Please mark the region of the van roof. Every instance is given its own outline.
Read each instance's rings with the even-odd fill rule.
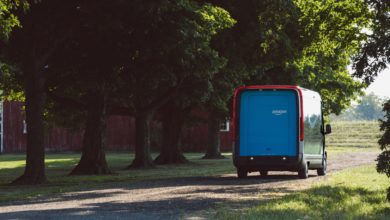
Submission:
[[[247,89],[303,89],[307,90],[306,89],[296,85],[248,85],[246,86],[241,86],[237,88],[238,90]]]
[[[319,96],[318,92],[308,89],[295,85],[249,85],[247,86],[241,86],[237,88],[236,89],[235,94],[242,90],[259,89],[292,89],[297,90],[301,92],[303,91],[306,92],[312,92],[318,94],[318,96]]]

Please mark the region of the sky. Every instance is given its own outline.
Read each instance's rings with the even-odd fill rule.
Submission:
[[[386,69],[380,73],[373,83],[367,88],[366,93],[368,94],[372,92],[378,96],[385,98],[385,97],[390,98],[390,68],[388,68]]]

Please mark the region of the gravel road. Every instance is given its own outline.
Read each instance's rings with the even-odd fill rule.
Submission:
[[[269,176],[265,178],[259,177],[257,173],[252,174],[246,179],[237,179],[235,174],[206,177],[197,177],[161,180],[151,182],[125,183],[119,183],[103,189],[79,192],[66,193],[37,201],[18,201],[10,203],[0,203],[0,219],[53,219],[57,220],[70,219],[202,219],[212,214],[217,208],[240,209],[256,204],[259,199],[269,199],[290,192],[309,188],[312,184],[323,180],[328,177],[318,177],[315,171],[309,171],[310,178],[304,180],[298,179],[296,173],[288,172],[270,172]],[[330,173],[356,166],[373,163],[378,155],[374,152],[353,152],[335,155],[329,158],[328,172]]]

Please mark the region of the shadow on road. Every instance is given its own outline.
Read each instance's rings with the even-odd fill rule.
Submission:
[[[274,174],[264,177],[257,175],[252,175],[240,180],[234,175],[211,176],[207,177],[193,177],[171,178],[149,181],[145,181],[126,183],[128,182],[112,183],[103,183],[102,185],[87,189],[56,195],[56,199],[49,196],[33,201],[20,201],[0,203],[0,206],[19,204],[34,204],[56,202],[85,199],[90,199],[111,196],[122,193],[123,192],[104,192],[119,189],[128,191],[141,190],[148,190],[159,189],[164,190],[164,188],[173,187],[181,187],[186,186],[190,187],[201,186],[214,186],[212,187],[221,186],[259,186],[271,183],[279,183],[294,180],[299,180],[296,174]],[[310,177],[315,177],[315,175],[311,175]],[[95,193],[97,192],[104,191],[101,193]]]
[[[276,179],[269,178],[263,179],[252,177],[247,179],[241,180],[231,177],[209,178],[184,178],[180,180],[163,180],[152,183],[139,183],[135,186],[127,187],[123,185],[102,191],[97,190],[74,195],[68,194],[63,195],[54,199],[48,198],[35,201],[12,203],[12,205],[23,206],[27,206],[21,210],[11,211],[2,214],[0,205],[0,219],[73,219],[99,218],[110,219],[179,219],[190,213],[194,213],[226,206],[227,204],[231,208],[240,208],[257,204],[257,199],[254,195],[264,192],[288,193],[293,191],[285,187],[277,187],[273,186],[267,187],[267,183],[275,183],[288,180],[296,179],[295,175]],[[66,203],[77,203],[82,201],[79,206],[68,208]],[[189,191],[179,189],[179,187],[186,187],[190,187]],[[247,194],[251,198],[244,198]],[[259,190],[259,184],[263,186]],[[171,188],[168,192],[165,188]],[[204,186],[199,188],[193,186]],[[103,198],[109,198],[107,201]],[[211,197],[206,195],[214,195]]]

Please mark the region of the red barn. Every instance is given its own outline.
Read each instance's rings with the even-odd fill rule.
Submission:
[[[23,103],[19,102],[6,102],[0,102],[0,152],[24,152],[26,147],[26,126],[24,118]],[[107,142],[107,151],[122,151],[134,149],[135,140],[134,136],[135,132],[134,118],[123,116],[112,116],[108,119],[106,132]],[[46,130],[45,146],[47,152],[81,151],[83,131],[76,132],[69,129],[54,126]],[[203,123],[184,129],[182,139],[183,151],[200,152],[205,151],[207,143],[207,125]],[[231,151],[231,141],[229,132],[221,132],[221,150],[226,151]],[[158,134],[159,127],[156,123],[152,128],[152,148],[157,150],[160,142],[160,138]]]

